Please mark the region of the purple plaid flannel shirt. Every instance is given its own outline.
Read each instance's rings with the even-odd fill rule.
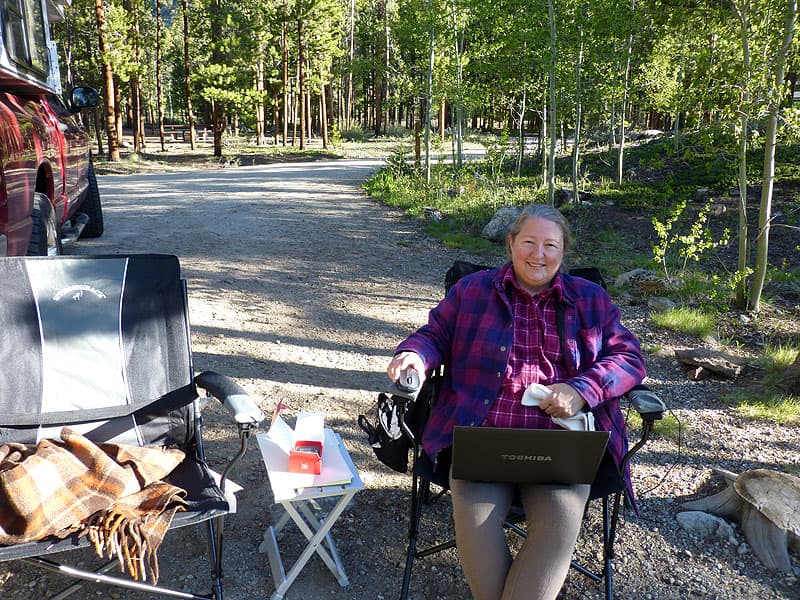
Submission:
[[[452,433],[454,425],[479,426],[498,394],[513,341],[512,307],[501,281],[512,267],[509,261],[502,268],[471,274],[461,279],[429,314],[428,323],[401,343],[394,352],[412,351],[421,356],[428,371],[446,363],[446,376],[437,402],[423,434],[422,444],[429,457],[435,462],[438,453],[452,444]],[[633,334],[620,324],[620,312],[602,287],[583,279],[560,273],[564,308],[564,345],[567,377],[565,381],[581,394],[595,415],[597,429],[611,432],[609,450],[618,466],[628,447],[625,424],[618,400],[645,378],[645,366],[639,343]],[[625,473],[629,494],[633,498],[628,469]]]

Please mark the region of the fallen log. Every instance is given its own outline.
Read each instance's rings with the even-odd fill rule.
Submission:
[[[708,497],[684,503],[684,507],[736,519],[754,553],[766,568],[791,573],[792,567],[789,552],[790,548],[800,555],[800,517],[797,510],[800,505],[800,478],[781,472],[765,469],[747,470],[738,475],[726,470],[714,469],[715,473],[723,477],[728,485],[723,491]]]

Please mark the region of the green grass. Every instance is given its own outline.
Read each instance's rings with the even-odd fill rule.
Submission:
[[[763,369],[764,375],[760,380],[758,386],[740,388],[726,397],[726,401],[735,407],[738,414],[745,418],[766,421],[784,425],[800,425],[800,398],[786,393],[783,387],[785,369],[795,361],[798,354],[798,346],[779,344],[766,346],[764,354],[757,362],[758,367]]]
[[[578,233],[571,263],[575,265],[580,264],[590,264],[599,268],[601,272],[612,277],[637,268],[648,268],[652,265],[649,255],[630,252],[630,247],[624,236],[619,230],[614,229],[592,230]],[[609,283],[613,287],[613,279]],[[565,211],[568,219],[570,214]]]
[[[715,324],[712,316],[700,310],[686,307],[679,307],[659,313],[654,313],[650,318],[654,325],[661,328],[691,335],[701,338],[705,338],[711,335],[715,332]]]
[[[661,439],[669,440],[677,443],[680,439],[686,435],[687,425],[672,414],[665,414],[662,419],[654,422],[654,435]],[[627,422],[627,427],[632,430],[640,430],[642,426],[642,420],[639,414],[632,410],[628,413]]]
[[[735,406],[736,412],[744,418],[754,420],[767,421],[782,425],[800,425],[800,398],[779,393],[764,393],[755,398],[752,391],[744,390],[739,390],[728,398],[728,402]]]

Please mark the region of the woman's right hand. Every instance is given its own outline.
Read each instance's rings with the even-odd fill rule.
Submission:
[[[398,381],[407,369],[412,369],[418,373],[421,386],[425,378],[425,366],[421,357],[414,352],[407,351],[401,352],[394,356],[387,367],[387,374],[392,382]]]

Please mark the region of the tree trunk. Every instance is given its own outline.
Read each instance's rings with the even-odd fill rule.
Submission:
[[[103,73],[105,97],[105,108],[108,150],[108,161],[120,161],[119,140],[117,134],[115,118],[115,90],[112,66],[107,55],[108,35],[106,19],[102,0],[95,0],[95,15],[98,32],[98,48],[103,61]]]
[[[546,187],[548,179],[548,168],[549,160],[547,156],[548,152],[548,147],[544,142],[548,135],[548,97],[549,91],[545,91],[542,98],[543,102],[542,115],[540,125],[539,146],[540,144],[540,154],[542,165],[542,185]]]
[[[577,20],[578,32],[578,54],[575,67],[576,87],[576,109],[574,129],[574,136],[572,158],[572,176],[573,198],[574,202],[579,202],[579,179],[580,151],[582,119],[582,76],[583,44],[584,46],[582,21],[583,17],[581,0],[579,0]]]
[[[548,15],[550,38],[551,59],[549,69],[549,97],[550,119],[549,123],[550,135],[547,170],[548,203],[552,206],[554,205],[555,163],[555,150],[557,134],[556,124],[557,120],[556,102],[555,97],[557,56],[557,42],[555,20],[554,0],[548,0],[547,4],[548,8]]]
[[[182,11],[183,15],[183,56],[185,73],[184,74],[184,85],[186,97],[186,107],[189,130],[190,142],[190,148],[194,151],[196,140],[196,130],[192,103],[191,92],[189,38],[188,0],[181,0]]]
[[[133,148],[134,152],[138,154],[141,152],[140,143],[140,127],[141,123],[139,117],[141,113],[140,100],[140,96],[138,92],[138,77],[132,76],[130,83],[130,88],[132,112],[132,126]]]
[[[446,136],[445,135],[447,113],[446,109],[447,107],[446,100],[443,96],[440,101],[438,122],[439,134],[440,140],[443,142]]]
[[[435,58],[435,32],[431,23],[429,34],[429,61],[427,75],[426,98],[427,102],[426,109],[425,138],[425,169],[426,183],[430,183],[431,169],[431,127],[433,94],[433,73]],[[432,13],[433,7],[432,0],[429,0],[429,9]]]
[[[225,18],[220,4],[220,0],[215,0],[212,4],[213,13],[210,25],[210,35],[211,39],[214,44],[211,59],[213,64],[220,65],[226,63],[222,51],[219,47],[218,42],[222,37],[222,24],[221,20]],[[213,156],[216,158],[222,158],[222,144],[225,122],[225,113],[224,108],[219,100],[216,100],[211,102],[212,112],[213,146]]]
[[[98,147],[98,154],[103,154],[104,152],[102,136],[102,122],[99,110],[92,110],[95,132],[96,139]]]
[[[156,0],[156,100],[156,104],[158,127],[158,133],[162,152],[166,151],[165,142],[165,138],[163,108],[163,95],[161,79],[162,67],[162,42],[163,26],[161,5],[160,0]]]
[[[306,111],[305,62],[305,54],[304,23],[302,19],[299,19],[297,24],[298,42],[298,103],[300,110],[299,121],[300,119],[299,148],[301,150],[305,149],[305,144],[307,132]]]
[[[623,95],[619,118],[620,130],[617,160],[617,185],[621,187],[623,178],[624,164],[625,128],[625,122],[627,107],[628,90],[630,77],[630,69],[633,41],[633,33],[628,36],[626,51],[626,60],[624,74]],[[631,8],[633,13],[635,0],[631,0]]]
[[[457,171],[463,167],[463,136],[464,104],[462,84],[463,71],[462,58],[462,49],[463,39],[459,32],[457,20],[457,12],[454,0],[451,5],[454,39],[454,48],[456,68],[456,87],[455,110],[455,118],[453,126],[453,135],[455,139],[456,155],[454,160]]]
[[[273,121],[274,125],[273,130],[273,143],[276,147],[278,143],[278,128],[281,121],[280,116],[281,97],[283,97],[283,93],[277,84],[273,84],[273,100],[272,104],[273,108]],[[285,144],[285,137],[284,142]]]
[[[735,294],[735,304],[740,308],[746,308],[747,302],[747,283],[748,279],[745,275],[750,265],[749,231],[747,213],[747,156],[749,119],[748,114],[750,99],[751,74],[749,40],[748,6],[744,2],[740,7],[734,3],[734,9],[738,12],[743,53],[743,69],[744,81],[742,87],[742,107],[740,123],[741,127],[739,150],[738,179],[739,183],[738,250],[737,272],[739,276],[736,283]]]
[[[322,84],[320,92],[320,127],[323,149],[328,149],[328,120],[325,84]]]
[[[527,89],[523,88],[522,96],[520,106],[518,122],[518,154],[515,175],[519,178],[521,175],[521,170],[524,157],[525,144],[524,137],[524,116],[526,111]]]
[[[752,312],[758,312],[768,265],[768,253],[771,213],[771,206],[775,168],[775,156],[779,109],[781,104],[787,56],[793,40],[797,10],[797,0],[787,0],[784,29],[784,40],[773,61],[772,86],[768,101],[768,115],[764,146],[764,158],[758,232],[756,265],[750,299],[750,304]]]
[[[255,77],[254,85],[257,92],[257,99],[255,105],[256,124],[255,141],[256,145],[260,146],[264,145],[265,118],[266,118],[265,102],[264,65],[263,59],[264,51],[263,48],[256,60]]]
[[[376,137],[382,135],[382,117],[383,109],[382,105],[383,97],[383,74],[381,69],[375,69],[373,73],[374,86],[373,108],[375,117],[374,122],[374,133]]]
[[[354,61],[355,47],[355,8],[356,0],[349,0],[348,35],[348,65],[346,91],[345,123],[347,128],[352,128],[353,124],[353,101],[354,97],[353,82],[353,74],[352,69]]]
[[[379,51],[384,62],[378,67],[376,66],[374,73],[374,102],[375,124],[374,131],[376,136],[382,136],[386,131],[384,123],[384,96],[385,92],[388,63],[388,47],[389,43],[388,36],[387,0],[381,0],[378,7],[378,19],[383,20],[383,29],[384,35],[380,37],[379,45],[376,49],[376,55]]]
[[[286,0],[284,0],[283,7],[283,12],[284,18],[282,24],[281,38],[282,66],[282,104],[281,108],[282,118],[282,145],[286,147],[288,135],[289,95],[288,58],[288,47],[286,26],[287,4]]]

